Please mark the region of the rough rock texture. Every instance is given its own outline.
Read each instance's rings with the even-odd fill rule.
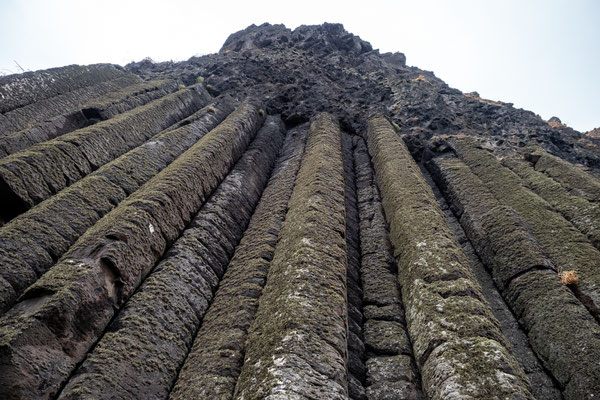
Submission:
[[[214,301],[203,321],[202,325],[195,338],[193,346],[170,397],[176,399],[199,398],[222,399],[231,399],[243,364],[248,330],[255,316],[261,294],[265,284],[281,227],[287,211],[288,204],[302,157],[307,134],[307,129],[299,129],[289,134],[280,158],[245,233],[231,261],[215,295]]]
[[[583,134],[566,127],[556,116],[546,122],[531,112],[450,88],[430,72],[407,66],[403,53],[382,54],[337,23],[293,29],[267,23],[232,34],[219,52],[177,63],[138,62],[124,68],[108,64],[63,67],[0,78],[0,399],[325,399],[597,399],[600,390],[600,136],[594,131]]]
[[[250,328],[244,362],[233,398],[256,399],[302,396],[308,398],[346,399],[347,395],[347,352],[346,255],[343,169],[340,130],[328,114],[321,113],[313,121],[307,141],[305,153],[288,206],[289,210],[282,227],[254,322]]]
[[[269,113],[280,112],[288,125],[308,120],[316,111],[330,111],[339,117],[342,128],[361,134],[365,127],[365,113],[382,112],[399,125],[412,152],[419,153],[427,140],[442,134],[465,134],[475,136],[499,155],[505,155],[533,143],[570,162],[579,163],[600,174],[600,138],[578,132],[561,124],[551,124],[532,112],[515,108],[511,104],[483,99],[475,92],[464,94],[458,90],[451,88],[431,72],[407,66],[403,53],[381,54],[368,43],[349,33],[339,24],[326,24],[319,26],[301,26],[292,31],[281,25],[264,24],[260,26],[253,25],[229,37],[218,54],[196,57],[180,63],[156,63],[140,62],[127,65],[126,70],[152,78],[166,76],[184,80],[189,85],[201,76],[213,94],[242,90],[259,92],[265,95]]]
[[[451,232],[429,186],[400,138],[396,135],[392,126],[385,118],[378,116],[370,120],[367,136],[368,147],[373,160],[378,185],[381,189],[382,203],[390,224],[390,237],[398,267],[399,277],[409,330],[417,363],[421,371],[426,394],[431,399],[476,397],[483,398],[530,398],[529,383],[517,361],[510,353],[496,321],[475,279],[457,239]],[[378,332],[380,339],[378,346],[381,351],[389,346]]]

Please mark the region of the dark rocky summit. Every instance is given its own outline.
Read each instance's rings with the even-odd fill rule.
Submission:
[[[73,66],[0,77],[0,399],[594,399],[600,396],[600,137],[596,130],[583,134],[565,126],[556,116],[546,122],[532,112],[450,88],[432,73],[407,66],[403,53],[381,53],[337,23],[291,29],[266,23],[232,34],[218,53],[175,63],[157,63],[147,60],[121,67],[112,65]]]

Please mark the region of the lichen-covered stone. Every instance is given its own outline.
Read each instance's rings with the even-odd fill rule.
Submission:
[[[178,129],[166,131],[155,136],[145,143],[104,166],[0,228],[0,274],[13,286],[15,294],[9,298],[0,297],[5,307],[0,309],[0,315],[16,300],[15,296],[20,294],[40,276],[89,228],[97,221],[169,164],[224,119],[233,109],[232,99],[220,99],[216,103],[204,108],[193,115],[194,120]]]
[[[600,358],[600,329],[597,323],[575,297],[571,291],[557,279],[556,274],[545,271],[532,271],[513,280],[507,291],[507,301],[511,304],[516,315],[527,331],[530,343],[544,364],[552,373],[561,386],[565,399],[594,399],[596,394],[600,392],[600,366],[597,362]]]
[[[55,139],[34,145],[26,150],[12,154],[0,160],[0,206],[3,218],[8,219],[44,200],[100,167],[139,145],[157,133],[183,118],[187,117],[206,104],[201,96],[193,87],[172,94],[103,122],[61,136]]]
[[[361,279],[363,291],[364,334],[365,346],[368,351],[366,359],[366,395],[369,399],[388,398],[420,398],[422,394],[420,388],[420,376],[413,372],[414,358],[405,323],[397,277],[397,270],[390,241],[380,195],[375,180],[374,172],[365,142],[362,138],[357,138],[354,153],[358,189],[361,245]],[[402,377],[405,382],[397,382],[401,377],[387,372],[396,371],[395,366],[404,371]]]
[[[393,321],[367,320],[364,325],[364,342],[367,349],[378,354],[392,355],[403,354],[411,354],[412,351],[409,340],[404,327],[401,323]]]
[[[526,158],[532,162],[536,170],[541,172],[552,178],[561,184],[571,193],[584,198],[589,201],[596,202],[600,202],[600,180],[588,174],[579,168],[567,162],[540,149],[538,149],[526,155]]]
[[[578,291],[578,296],[596,318],[600,318],[600,251],[593,246],[583,234],[539,196],[524,186],[520,178],[508,168],[504,167],[496,157],[487,151],[481,148],[470,138],[453,140],[453,146],[461,159],[484,183],[488,190],[498,201],[503,206],[508,207],[517,213],[525,228],[532,235],[557,270],[575,270],[579,276]]]
[[[535,170],[530,164],[523,161],[512,159],[506,159],[501,162],[518,175],[528,187],[545,200],[556,210],[574,225],[583,233],[584,233],[596,248],[600,249],[600,204],[576,195],[571,195],[567,189],[556,181],[543,173]]]
[[[339,128],[328,114],[319,114],[312,124],[303,159],[289,204],[289,209],[282,227],[255,319],[249,330],[244,363],[235,391],[234,398],[241,399],[296,398],[319,399],[347,399],[347,333],[345,213],[343,168]]]
[[[214,301],[208,310],[196,337],[192,348],[170,394],[171,399],[205,398],[210,399],[231,399],[243,362],[248,329],[254,318],[273,256],[280,229],[286,214],[288,204],[302,157],[307,134],[306,129],[299,129],[288,134],[281,156],[240,243],[216,292]]]
[[[26,127],[19,125],[20,130],[12,133],[9,129],[4,131],[4,136],[0,135],[0,158],[25,149],[34,144],[49,140],[100,121],[108,119],[171,93],[177,90],[177,82],[170,80],[162,80],[140,83],[132,77],[127,80],[123,78],[86,88],[86,93],[80,93],[68,92],[73,101],[59,101],[55,98],[40,102],[35,104],[35,108],[22,118],[27,123]],[[128,85],[120,90],[116,90],[125,85]],[[52,107],[48,106],[47,102],[51,102]]]
[[[140,78],[133,75],[128,75],[112,80],[106,81],[90,86],[78,89],[21,107],[0,115],[0,138],[8,135],[36,125],[49,120],[58,115],[82,106],[90,100],[140,82]]]
[[[576,297],[558,279],[555,268],[533,235],[529,233],[520,218],[512,209],[500,205],[484,183],[460,160],[450,157],[439,157],[430,162],[430,169],[460,218],[461,223],[479,255],[489,268],[503,295],[527,333],[530,344],[544,365],[563,387],[568,386],[564,393],[567,398],[586,398],[586,389],[591,393],[596,391],[600,375],[594,362],[598,357],[600,343],[594,337],[598,335],[598,325]],[[572,331],[572,327],[577,327],[577,334]],[[588,344],[582,348],[583,341]]]
[[[0,113],[5,113],[20,107],[82,88],[106,81],[130,75],[122,69],[110,64],[95,64],[86,66],[73,65],[64,67],[4,76],[0,78]]]
[[[532,398],[527,378],[507,347],[506,343],[473,275],[460,246],[448,227],[444,217],[430,189],[402,141],[396,134],[390,123],[383,116],[370,119],[367,135],[369,152],[372,156],[378,185],[381,191],[383,207],[390,225],[390,236],[396,258],[409,331],[417,364],[421,371],[424,391],[431,399],[476,397],[497,398]]]
[[[356,143],[352,136],[346,133],[342,133],[342,148],[344,175],[346,215],[347,269],[347,283],[348,331],[348,360],[347,364],[348,374],[348,386],[349,400],[366,400],[363,384],[366,377],[366,371],[364,363],[365,357],[365,347],[363,343],[363,317],[360,311],[363,301],[363,283],[361,279],[362,262],[360,252],[361,247],[360,238],[360,231],[355,161],[354,156],[354,147]]]
[[[219,264],[224,271],[242,232],[231,232],[226,239],[220,237],[220,243],[228,248],[222,258],[216,246],[205,247],[195,239],[217,234],[228,229],[218,224],[229,214],[240,214],[240,225],[242,229],[249,221],[251,212],[244,209],[242,203],[249,203],[251,210],[258,201],[283,138],[282,124],[273,118],[268,119],[240,160],[211,197],[202,207],[188,228],[170,249],[108,328],[109,333],[104,336],[71,378],[59,397],[63,399],[79,398],[78,393],[85,392],[97,399],[124,398],[133,392],[137,398],[166,398],[191,345],[195,334],[212,299],[220,278],[213,270]],[[113,383],[109,377],[119,375],[118,384]],[[217,259],[217,263],[210,263],[209,253]]]
[[[264,120],[259,114],[260,106],[254,101],[246,101],[223,122],[86,232],[70,249],[52,269],[26,291],[18,304],[0,319],[0,393],[7,398],[30,397],[48,398],[54,395],[75,366],[103,331],[117,309],[121,307],[152,268],[168,246],[177,238],[185,226],[242,154]]]

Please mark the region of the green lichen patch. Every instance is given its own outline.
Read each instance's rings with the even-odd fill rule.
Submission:
[[[536,171],[530,164],[519,160],[511,159],[504,159],[503,163],[520,177],[526,185],[545,200],[556,210],[586,235],[595,247],[600,249],[600,204],[589,201],[583,197],[571,195],[566,188],[553,179],[541,172]]]
[[[5,181],[7,188],[15,196],[20,196],[22,185],[27,189],[29,198],[19,197],[29,207],[48,198],[55,193],[83,177],[86,171],[80,165],[89,163],[92,169],[96,169],[131,149],[139,145],[152,136],[183,118],[187,117],[203,105],[200,95],[192,88],[169,95],[111,119],[67,134],[47,142],[35,145],[26,150],[11,155],[0,160],[0,173],[5,168],[10,171],[17,180]],[[0,202],[0,207],[10,207],[4,195]],[[76,151],[64,151],[65,146],[76,147]]]
[[[572,399],[590,398],[590,394],[597,393],[600,387],[600,368],[597,362],[600,356],[600,329],[596,322],[569,289],[557,279],[556,274],[543,271],[534,271],[516,278],[507,290],[506,297],[520,321],[527,329],[530,342],[546,368],[550,370],[561,385],[565,398]]]
[[[500,204],[511,208],[517,213],[525,228],[535,239],[556,269],[567,270],[575,270],[580,278],[578,287],[582,295],[591,303],[588,307],[592,313],[597,315],[600,308],[600,251],[593,246],[582,233],[578,230],[546,201],[524,185],[520,178],[509,169],[503,166],[491,153],[479,148],[471,138],[454,139],[453,145],[458,155],[484,183]]]
[[[316,396],[338,399],[347,398],[346,357],[347,348],[346,257],[344,184],[340,130],[327,114],[319,114],[312,124],[303,159],[289,204],[289,210],[284,221],[255,319],[249,330],[245,360],[233,397],[257,399],[273,394],[302,394],[307,397]]]
[[[34,349],[43,356],[51,353],[56,363],[66,365],[65,369],[47,369],[44,374],[32,373],[39,366],[34,359],[22,372],[22,377],[3,386],[36,391],[35,397],[54,390],[62,384],[77,363],[81,361],[90,345],[98,338],[118,308],[126,301],[163,253],[167,245],[170,218],[158,212],[152,215],[139,206],[144,199],[161,200],[170,199],[173,210],[189,220],[200,206],[241,155],[263,121],[258,114],[258,106],[251,101],[243,104],[226,120],[200,141],[99,221],[78,240],[54,267],[24,293],[26,299],[34,298],[40,293],[51,293],[43,306],[28,316],[10,312],[1,319],[0,323],[9,326],[21,320],[32,329],[42,326],[50,327],[50,331],[40,335],[33,343],[49,343],[58,340],[61,350],[43,345]],[[29,330],[15,336],[20,344],[11,346],[9,359],[16,360],[27,355],[30,348]],[[204,182],[203,172],[210,170],[214,175],[210,182]],[[16,366],[7,361],[7,369]],[[49,386],[41,385],[42,378]],[[212,157],[218,152],[220,157]]]
[[[600,181],[596,178],[577,167],[557,157],[545,152],[540,149],[538,149],[533,152],[526,155],[526,158],[534,164],[535,170],[545,174],[561,184],[570,193],[581,197],[589,201],[596,202],[600,202]]]
[[[430,398],[443,398],[451,393],[456,396],[481,396],[479,390],[483,387],[490,398],[503,398],[508,395],[531,399],[528,380],[507,347],[496,320],[483,296],[457,240],[450,230],[433,194],[407,149],[385,117],[377,116],[369,120],[367,136],[368,148],[372,158],[386,216],[390,224],[390,238],[398,266],[398,273],[410,336],[418,366],[421,370],[424,390]],[[444,355],[447,349],[458,349],[464,342],[475,343],[482,340],[484,349],[463,347],[464,353],[459,356]],[[491,357],[485,352],[493,349],[497,356]]]
[[[287,210],[288,200],[292,192],[294,182],[300,163],[306,134],[288,135],[282,153],[273,173],[240,243],[215,294],[215,298],[204,319],[193,345],[170,396],[175,399],[195,397],[210,398],[231,398],[243,363],[248,329],[254,318],[274,253],[277,237]]]

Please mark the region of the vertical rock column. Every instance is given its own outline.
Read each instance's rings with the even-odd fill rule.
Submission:
[[[538,171],[529,163],[525,161],[513,159],[503,159],[502,164],[510,169],[521,178],[522,182],[530,189],[547,202],[566,219],[572,223],[578,230],[585,234],[593,245],[600,250],[600,203],[589,200],[590,196],[578,195],[582,191],[577,191],[571,181],[566,180],[570,185],[562,184],[556,179],[549,176],[542,172]],[[563,169],[568,171],[568,167]],[[577,182],[574,178],[572,182]]]
[[[364,342],[366,349],[366,394],[370,400],[391,399],[414,399],[421,398],[420,387],[420,378],[417,374],[404,316],[397,279],[397,268],[394,260],[380,195],[376,185],[373,169],[364,140],[357,137],[354,156],[357,179],[358,205],[360,220],[361,254],[361,276],[363,292],[364,334]]]
[[[556,379],[566,399],[577,399],[592,398],[600,389],[600,373],[598,361],[600,357],[600,331],[597,322],[569,288],[561,282],[556,273],[557,268],[550,260],[540,241],[529,231],[523,217],[512,208],[500,203],[485,184],[467,165],[457,158],[445,156],[433,159],[428,166],[478,254],[489,269],[497,286],[527,334],[531,346],[547,369]]]
[[[195,214],[241,156],[264,120],[256,100],[247,100],[225,120],[178,158],[85,232],[56,265],[24,293],[20,302],[0,319],[0,398],[53,398],[61,386],[99,337],[115,314],[132,294],[167,249],[179,236]]]
[[[347,373],[346,369],[347,349],[346,260],[344,180],[339,126],[326,114],[319,114],[312,124],[303,159],[289,205],[289,210],[282,228],[255,320],[250,328],[244,365],[236,387],[234,398],[249,400],[281,398],[316,399],[347,399]]]
[[[479,147],[475,140],[468,138],[451,139],[451,144],[458,156],[484,184],[500,204],[513,210],[519,217],[524,227],[535,239],[547,257],[557,269],[575,270],[579,278],[575,294],[599,323],[600,321],[600,253],[575,226],[558,213],[542,198],[524,186],[520,178],[508,168],[503,167],[499,160],[491,153]],[[564,182],[570,181],[574,187],[579,178],[573,174],[570,179],[562,176]],[[565,163],[562,162],[551,170],[559,177],[557,170]],[[585,180],[578,187],[586,187],[591,194],[592,185],[584,186]],[[564,166],[566,176],[570,167]],[[536,170],[541,159],[536,164]],[[579,177],[583,180],[587,176]]]
[[[96,399],[136,398],[141,399],[157,399],[166,398],[189,351],[193,339],[228,263],[267,181],[283,138],[282,124],[279,118],[269,117],[237,164],[200,210],[187,228],[112,322],[104,335],[71,378],[59,399],[78,399],[83,392]]]
[[[504,288],[502,281],[495,283],[489,271],[493,269],[497,272],[497,263],[507,255],[512,253],[506,264],[514,266],[522,265],[526,268],[515,273],[518,274],[530,268],[540,271],[539,256],[534,246],[529,247],[529,251],[522,253],[522,257],[518,257],[518,253],[529,245],[527,235],[522,236],[523,232],[518,218],[512,218],[510,212],[503,213],[498,204],[483,187],[483,183],[470,172],[469,168],[454,157],[450,157],[446,155],[430,160],[427,164],[428,171],[422,168],[426,181],[430,184],[450,227],[457,237],[486,298],[499,322],[502,332],[509,342],[516,357],[530,381],[532,393],[536,399],[559,400],[563,398],[558,387],[531,348],[527,335],[504,299],[500,290]],[[487,247],[484,253],[479,251]],[[461,198],[456,197],[460,192]]]
[[[273,256],[279,233],[287,212],[288,202],[291,196],[303,153],[309,127],[289,131],[280,157],[273,173],[239,245],[216,292],[214,301],[210,307],[194,340],[194,344],[179,374],[178,379],[170,395],[171,399],[179,400],[194,399],[231,400],[243,363],[248,329],[254,319]]]
[[[373,162],[386,216],[390,224],[390,239],[394,249],[409,333],[418,367],[421,371],[424,392],[431,399],[484,398],[489,399],[532,399],[528,381],[513,355],[509,352],[507,344],[472,272],[457,240],[450,230],[428,184],[404,144],[385,117],[375,117],[368,122],[368,146]]]

